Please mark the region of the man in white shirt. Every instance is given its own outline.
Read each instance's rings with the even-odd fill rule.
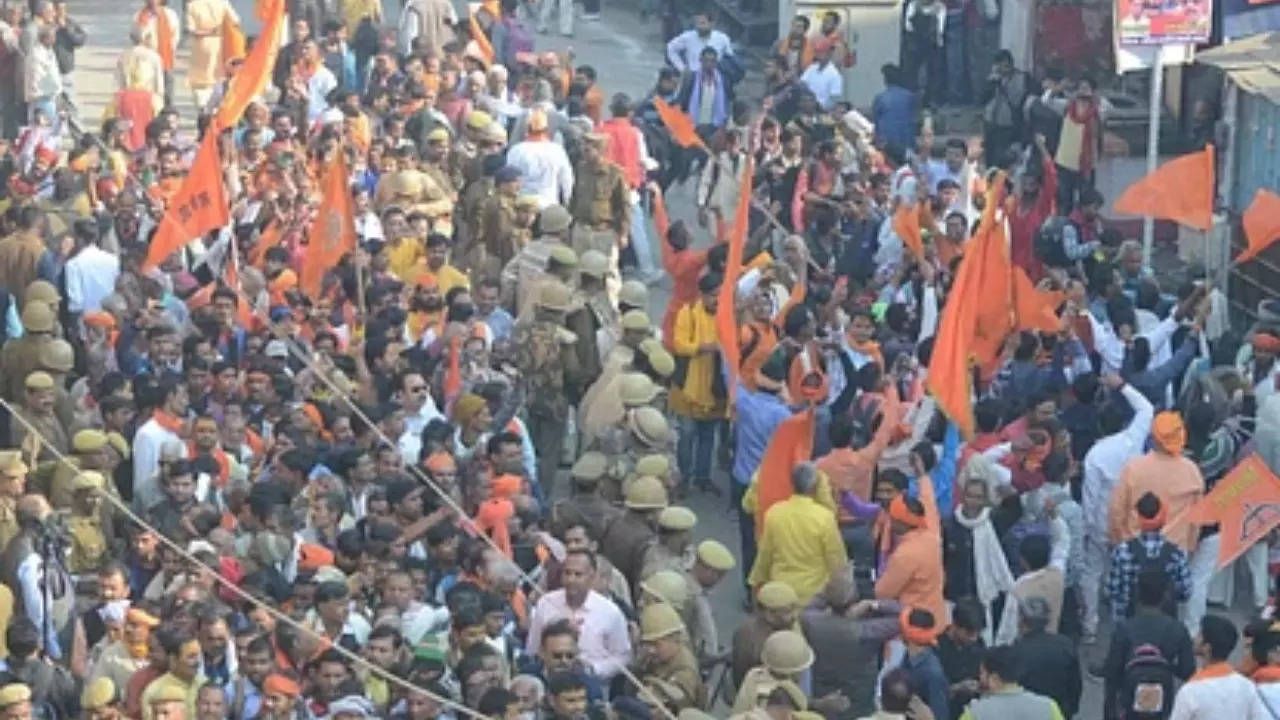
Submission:
[[[1104,436],[1091,447],[1084,458],[1082,490],[1082,504],[1085,527],[1083,565],[1080,584],[1084,600],[1084,634],[1086,639],[1096,637],[1098,621],[1098,604],[1101,579],[1109,564],[1110,550],[1108,543],[1108,511],[1111,494],[1124,467],[1130,460],[1142,454],[1154,417],[1154,407],[1142,393],[1114,375],[1108,375],[1103,380],[1110,389],[1118,388],[1132,410],[1132,417],[1126,422],[1126,409],[1113,398],[1100,412],[1100,423]]]
[[[839,70],[831,61],[832,48],[828,45],[818,45],[814,50],[814,61],[802,74],[800,80],[815,96],[822,109],[828,111],[832,110],[835,104],[843,99],[843,78]]]
[[[1208,720],[1212,718],[1231,718],[1235,720],[1270,720],[1274,717],[1263,705],[1257,690],[1250,680],[1236,671],[1228,661],[1238,641],[1239,634],[1233,623],[1225,617],[1207,614],[1201,621],[1200,631],[1195,640],[1194,649],[1203,666],[1177,691],[1169,720]]]
[[[36,42],[32,47],[30,53],[23,59],[25,96],[29,106],[28,121],[34,125],[37,112],[43,113],[56,130],[60,125],[56,104],[57,96],[63,92],[63,80],[53,48],[56,35],[56,28],[52,26],[44,26],[39,29]]]
[[[397,441],[406,465],[417,465],[421,448],[421,435],[426,426],[434,419],[444,419],[429,392],[429,386],[424,376],[417,372],[408,372],[401,377],[401,403],[405,413],[404,432]]]
[[[713,29],[710,15],[703,12],[695,15],[695,27],[680,34],[669,41],[666,50],[668,60],[674,68],[682,73],[690,72],[696,68],[703,49],[709,47],[715,50],[719,59],[734,54],[731,41],[723,32]]]
[[[120,273],[120,257],[102,250],[98,244],[98,230],[95,222],[87,219],[78,219],[72,228],[78,250],[65,264],[65,274],[68,308],[73,315],[99,311],[103,299],[114,291],[116,281]]]
[[[578,630],[578,641],[582,659],[605,685],[633,658],[625,617],[614,603],[591,588],[595,581],[598,562],[590,551],[580,550],[567,553],[562,565],[562,588],[544,595],[533,608],[527,640],[527,651],[535,656],[541,648],[542,629],[560,619],[569,619]]]
[[[160,406],[148,420],[140,426],[133,440],[134,473],[133,506],[143,512],[165,498],[159,483],[159,470],[162,447],[171,442],[182,448],[182,457],[186,456],[186,443],[178,433],[188,409],[189,398],[186,385],[177,375],[167,375],[159,381],[157,393],[162,398]]]
[[[574,178],[572,166],[563,147],[549,138],[549,124],[546,114],[538,109],[529,114],[527,123],[528,137],[512,146],[507,155],[507,167],[500,171],[496,182],[502,182],[501,177],[508,177],[505,171],[510,168],[518,172],[522,182],[521,193],[539,197],[539,210],[555,204],[567,206],[572,198]]]

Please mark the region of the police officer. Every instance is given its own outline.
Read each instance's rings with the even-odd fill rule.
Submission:
[[[118,720],[120,716],[119,698],[115,698],[115,685],[110,678],[99,678],[84,686],[84,690],[81,694],[81,714],[82,720]]]
[[[661,511],[658,516],[658,534],[657,541],[647,549],[641,571],[642,580],[661,570],[671,570],[682,574],[692,565],[690,532],[697,523],[696,514],[685,506],[669,506]]]
[[[110,459],[107,448],[108,442],[107,434],[98,429],[84,429],[75,433],[71,440],[72,456],[59,463],[55,471],[47,494],[51,505],[56,509],[64,509],[70,506],[76,477],[80,471],[90,470],[106,473],[110,468]],[[114,490],[113,483],[108,483],[107,491]]]
[[[75,475],[73,500],[67,522],[67,527],[71,542],[67,563],[69,572],[74,575],[96,572],[110,553],[107,536],[104,532],[100,509],[102,502],[100,494],[106,484],[102,474],[96,471],[83,471]]]
[[[608,258],[597,250],[588,250],[579,257],[579,298],[582,302],[581,307],[571,313],[568,319],[569,327],[579,335],[580,341],[578,350],[585,377],[594,382],[603,372],[604,359],[621,337],[620,315],[608,295],[605,283],[609,271]]]
[[[117,696],[117,689],[111,679],[107,677],[98,677],[84,687],[80,699],[82,720],[118,720],[120,716],[119,700]]]
[[[562,282],[552,281],[543,284],[532,316],[518,319],[513,331],[517,367],[525,384],[530,429],[539,464],[538,473],[544,492],[551,493],[557,471],[569,420],[569,394],[579,392],[581,380],[573,347],[577,336],[563,327],[565,314],[572,308],[572,290]]]
[[[617,508],[604,499],[599,492],[600,480],[604,475],[608,459],[601,452],[589,451],[578,458],[571,468],[572,491],[571,495],[556,502],[551,509],[552,527],[561,530],[579,524],[585,525],[590,531],[591,537],[599,538],[607,523],[618,513]]]
[[[520,187],[520,171],[512,166],[506,166],[497,173],[494,191],[481,201],[477,210],[478,222],[473,225],[477,232],[473,247],[474,262],[471,268],[472,272],[488,276],[496,275],[518,254],[519,248],[514,245],[517,207]]]
[[[4,397],[11,402],[17,402],[23,397],[25,380],[30,373],[40,368],[40,350],[45,344],[53,339],[56,324],[54,312],[45,303],[32,303],[24,307],[21,316],[21,322],[24,332],[22,337],[10,340],[0,347],[0,369],[3,375]]]
[[[16,503],[26,492],[26,481],[29,468],[25,463],[19,450],[2,450],[0,454],[0,550],[7,546],[20,530],[16,512]]]
[[[74,402],[66,388],[66,379],[73,369],[75,364],[74,349],[68,341],[59,337],[43,344],[38,354],[40,365],[39,369],[47,373],[54,379],[55,389],[55,399],[54,410],[61,424],[67,428],[73,427],[78,420]]]
[[[715,540],[707,539],[697,545],[694,564],[685,574],[685,580],[691,594],[692,620],[689,624],[690,640],[696,656],[700,661],[721,656],[722,652],[718,638],[718,633],[709,592],[737,565],[731,551],[723,544]]]
[[[752,668],[741,683],[733,708],[734,713],[747,712],[757,707],[760,698],[768,696],[772,691],[786,682],[796,683],[802,673],[810,667],[814,660],[814,653],[801,633],[794,630],[780,630],[773,633],[766,639],[761,655],[762,665]]]
[[[574,246],[580,254],[591,248],[608,256],[611,276],[616,276],[620,249],[626,241],[626,233],[630,225],[630,192],[622,169],[604,158],[603,151],[607,136],[590,132],[584,138],[582,158],[574,173],[575,180],[570,208],[577,229]]]
[[[649,405],[637,409],[629,415],[631,429],[630,450],[637,457],[652,454],[664,455],[668,460],[668,487],[678,486],[679,480],[674,451],[674,435],[668,422],[661,412]]]
[[[423,155],[421,170],[425,202],[418,208],[426,213],[431,223],[431,232],[452,237],[454,224],[453,217],[454,208],[458,201],[458,190],[451,177],[447,163],[451,139],[450,133],[444,128],[437,128],[428,133],[426,144],[422,151]]]
[[[34,371],[27,375],[24,386],[24,397],[19,412],[36,430],[40,436],[38,461],[54,461],[57,456],[54,452],[65,454],[71,450],[67,431],[54,413],[55,395],[55,386],[53,378],[43,371]],[[36,439],[26,425],[14,418],[11,422],[10,432],[13,445],[23,449],[30,457],[36,445]]]
[[[638,373],[625,373],[618,376],[612,384],[602,392],[598,393],[594,402],[590,405],[584,400],[580,408],[581,426],[587,434],[584,438],[585,447],[599,450],[610,456],[616,456],[626,451],[631,430],[627,417],[632,411],[650,404],[659,395],[659,388],[645,375]],[[615,478],[619,483],[627,476],[623,473]]]
[[[656,522],[658,513],[668,505],[667,489],[657,478],[642,476],[631,482],[626,491],[624,503],[625,511],[608,523],[600,539],[601,551],[611,563],[623,573],[632,588],[637,586],[646,550],[656,539]]]
[[[697,663],[689,646],[684,624],[675,610],[664,603],[655,603],[644,608],[640,617],[641,637],[644,651],[637,669],[639,678],[647,684],[655,680],[678,689],[678,693],[666,692],[669,706],[677,710],[685,708],[702,706],[705,698],[705,692]]]
[[[536,297],[532,292],[543,278],[553,274],[569,285],[577,263],[577,255],[565,243],[571,220],[567,210],[560,205],[550,205],[541,211],[536,225],[537,237],[524,248],[503,268],[501,276],[502,304],[519,317],[523,315]],[[552,253],[560,248],[558,257],[565,261],[572,257],[572,263],[558,261],[555,266],[551,266]]]

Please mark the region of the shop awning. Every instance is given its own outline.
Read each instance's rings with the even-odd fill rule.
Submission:
[[[1226,72],[1237,85],[1246,92],[1263,96],[1273,103],[1280,104],[1280,32],[1270,32],[1247,37],[1197,54],[1197,62],[1215,66]]]

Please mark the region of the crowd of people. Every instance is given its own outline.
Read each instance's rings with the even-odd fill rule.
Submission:
[[[1188,521],[1189,510],[1255,448],[1269,461],[1280,447],[1280,309],[1265,302],[1247,334],[1230,330],[1222,294],[1203,283],[1161,284],[1137,245],[1105,225],[1095,184],[1105,107],[1088,78],[1044,77],[1039,94],[1007,50],[993,55],[982,138],[936,141],[922,106],[971,95],[950,60],[953,14],[943,3],[909,2],[907,64],[885,68],[886,90],[872,99],[845,95],[841,70],[850,60],[837,17],[793,23],[755,78],[706,13],[665,45],[666,65],[645,97],[610,92],[607,71],[534,46],[553,16],[571,34],[574,4],[408,0],[394,19],[374,0],[259,2],[265,33],[246,44],[228,0],[146,1],[137,9],[100,126],[75,103],[74,52],[87,38],[62,2],[9,3],[0,22],[0,540],[0,720],[243,720],[697,718],[981,720],[1085,718],[1084,687],[1098,684],[1105,718],[1280,718],[1280,624],[1272,625],[1273,556],[1265,538],[1219,572],[1220,528]],[[1000,270],[1032,291],[996,304],[970,338],[953,334],[955,307],[986,302],[961,281],[993,236]],[[729,507],[738,537],[707,538],[691,505],[708,496]],[[934,356],[958,352],[965,358],[959,391],[973,412],[955,413]],[[227,223],[169,246],[166,239],[208,211],[225,196]],[[225,122],[245,77],[264,72],[252,103]],[[690,218],[669,217],[665,197],[694,199]],[[1207,608],[1249,606],[1245,626]],[[729,596],[749,613],[734,627],[722,611]],[[176,110],[189,91],[198,117]]]

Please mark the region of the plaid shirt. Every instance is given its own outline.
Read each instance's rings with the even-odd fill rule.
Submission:
[[[1143,565],[1142,559],[1134,554],[1130,540],[1116,545],[1112,550],[1111,563],[1107,583],[1107,590],[1114,620],[1118,622],[1131,616],[1138,573]],[[1143,553],[1149,558],[1156,558],[1161,555],[1165,546],[1169,546],[1167,564],[1163,570],[1171,580],[1175,601],[1181,602],[1189,599],[1191,586],[1187,557],[1183,550],[1166,540],[1160,531],[1144,531],[1136,539],[1140,541]]]

